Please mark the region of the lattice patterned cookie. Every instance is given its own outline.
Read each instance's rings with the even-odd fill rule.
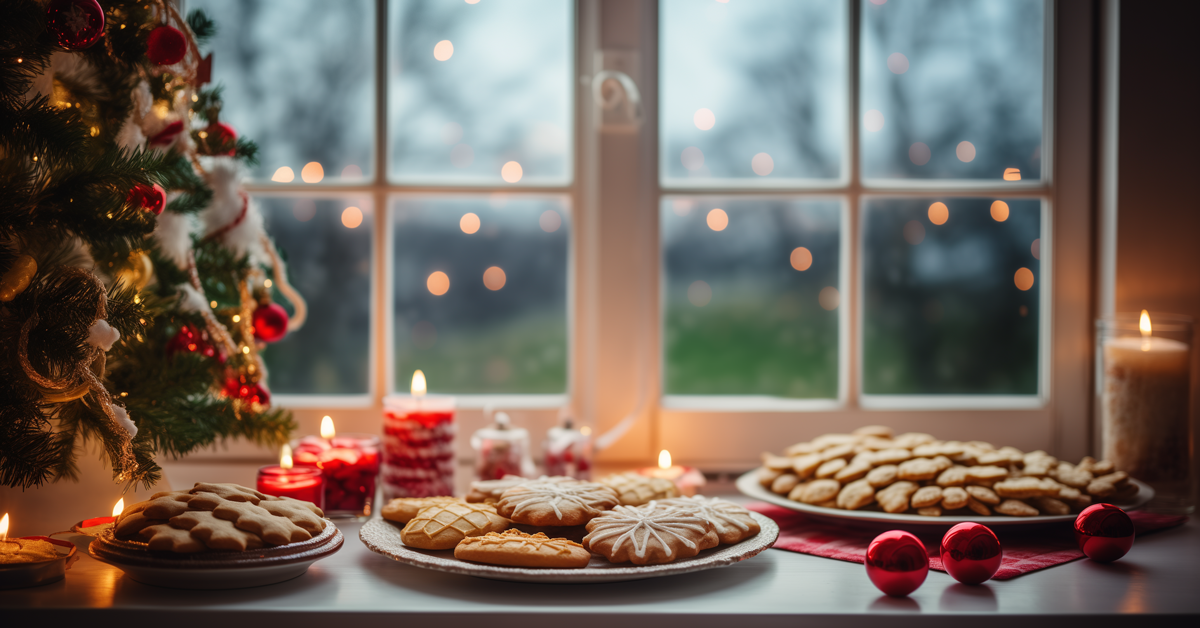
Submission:
[[[455,547],[454,555],[457,559],[496,565],[538,568],[582,568],[587,566],[591,555],[582,545],[562,538],[550,538],[541,533],[529,534],[513,529],[500,533],[490,532],[482,536],[466,538]]]
[[[701,496],[695,496],[670,499],[655,502],[659,507],[670,508],[678,508],[699,516],[712,523],[721,543],[732,544],[740,542],[757,534],[760,530],[760,526],[747,509],[726,500]]]
[[[588,535],[584,537],[584,548],[604,556],[612,563],[629,562],[639,565],[666,563],[697,555],[700,551],[719,545],[719,539],[713,524],[705,519],[678,509],[665,509],[654,506],[632,507],[618,506],[587,523]]]
[[[488,504],[470,504],[463,502],[455,502],[429,507],[420,511],[405,527],[401,533],[401,539],[405,545],[420,549],[437,550],[452,549],[465,538],[485,535],[490,532],[499,532],[506,529],[510,522],[496,513],[496,508]]]
[[[537,526],[569,526],[582,525],[618,503],[617,493],[612,488],[596,483],[575,481],[569,482],[552,482],[534,481],[521,484],[505,491],[496,505],[496,509],[500,516],[507,517],[518,523]]]
[[[481,502],[496,503],[505,491],[520,484],[532,481],[543,482],[574,482],[574,478],[567,476],[541,476],[535,480],[515,475],[506,475],[500,480],[472,481],[470,491],[464,499],[469,503],[477,503]]]
[[[654,500],[661,500],[673,498],[679,496],[679,491],[672,481],[662,478],[644,476],[633,472],[614,474],[601,478],[599,482],[614,489],[617,493],[620,505],[629,506],[639,506],[644,505]]]
[[[386,519],[400,523],[406,524],[414,518],[422,509],[462,501],[457,498],[446,496],[393,498],[381,510],[381,516]]]

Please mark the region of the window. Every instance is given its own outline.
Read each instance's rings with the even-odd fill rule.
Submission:
[[[557,419],[562,406],[603,433],[627,416],[639,419],[607,457],[641,462],[664,445],[686,462],[740,468],[778,440],[874,421],[951,435],[968,421],[980,439],[1019,429],[1032,449],[1081,440],[1088,394],[1075,375],[1088,364],[1089,200],[1091,13],[1047,0],[974,0],[948,4],[905,0],[663,0],[659,3],[461,0],[350,0],[342,3],[194,0],[221,23],[213,79],[226,84],[227,120],[264,147],[252,189],[312,308],[309,326],[266,352],[277,399],[297,410],[303,429],[339,407],[356,430],[376,431],[380,397],[406,388],[413,369],[425,369],[432,390],[459,395],[464,433],[476,427],[484,404],[510,408],[537,435]],[[613,96],[601,70],[623,72],[640,92],[641,126],[606,126],[602,100]]]

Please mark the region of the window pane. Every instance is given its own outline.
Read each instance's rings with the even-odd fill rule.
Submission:
[[[203,8],[218,24],[217,34],[204,49],[213,51],[213,82],[224,85],[222,120],[259,145],[260,165],[251,171],[256,179],[302,182],[353,180],[371,176],[374,134],[374,9],[372,0],[187,0],[187,9]]]
[[[557,197],[517,197],[495,194],[488,196],[422,198],[404,197],[393,201],[395,390],[408,391],[413,370],[423,369],[431,391],[467,394],[492,393],[562,393],[566,390],[567,360],[567,303],[569,212],[565,199]]]
[[[369,391],[370,317],[373,214],[369,199],[362,197],[323,198],[303,197],[257,197],[268,231],[287,262],[291,284],[304,296],[308,306],[308,317],[301,330],[289,333],[285,339],[271,345],[263,354],[268,369],[271,392],[278,394],[363,394]],[[273,300],[292,311],[286,300],[273,285]]]
[[[863,392],[870,394],[1038,394],[1038,336],[1040,308],[1041,201],[1025,199],[947,198],[939,199],[870,199],[863,211]]]
[[[520,3],[480,2],[471,5],[460,0],[393,0],[389,6],[390,59],[389,98],[392,176],[406,182],[563,184],[571,178],[573,24],[572,3],[565,0],[528,0]]]
[[[661,210],[664,277],[664,326],[666,394],[767,395],[797,398],[835,398],[837,394],[840,223],[841,203],[835,200],[690,197],[664,198]]]
[[[791,0],[761,0],[733,3],[663,0],[661,4],[661,169],[665,180],[772,179],[827,179],[842,176],[847,107],[846,62],[846,7],[841,0],[798,2]]]
[[[862,0],[861,100],[860,104],[863,169],[864,177],[936,179],[1036,180],[1040,178],[1043,106],[1043,48],[1044,6],[1040,0],[910,0],[877,4]]]

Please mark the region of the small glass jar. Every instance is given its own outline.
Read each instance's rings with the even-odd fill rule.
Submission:
[[[316,467],[296,467],[288,468],[272,465],[259,468],[256,485],[258,491],[267,495],[286,497],[310,502],[323,510],[325,509],[325,483],[322,471]]]
[[[316,436],[307,436],[292,443],[294,467],[315,467],[321,470],[324,480],[324,495],[326,515],[330,517],[365,517],[370,515],[381,463],[381,443],[378,435],[345,433],[327,439]]]
[[[566,476],[581,480],[591,480],[593,446],[589,428],[586,432],[574,428],[572,419],[566,418],[562,425],[550,428],[543,444],[543,457],[545,474],[549,476]]]
[[[1112,461],[1116,468],[1150,485],[1155,491],[1155,498],[1146,506],[1150,510],[1167,513],[1191,513],[1194,509],[1190,413],[1190,373],[1193,320],[1188,316],[1165,314],[1149,314],[1120,313],[1097,321],[1096,345],[1096,411],[1103,458]]]
[[[475,475],[476,480],[497,480],[509,475],[531,477],[535,472],[530,454],[528,429],[512,426],[509,416],[503,412],[497,412],[493,425],[479,429],[472,436],[470,443],[476,454]]]

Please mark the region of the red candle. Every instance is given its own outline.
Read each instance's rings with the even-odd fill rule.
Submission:
[[[454,397],[426,396],[426,381],[423,373],[418,370],[413,375],[411,396],[391,395],[385,398],[383,429],[385,440],[383,475],[384,498],[440,496],[452,495],[454,488],[455,454],[454,440],[456,433]]]
[[[257,490],[268,495],[286,497],[311,502],[324,511],[325,505],[325,483],[321,470],[315,467],[294,467],[290,448],[285,444],[280,466],[267,466],[259,468],[256,484]]]
[[[325,508],[329,513],[337,515],[366,516],[370,514],[380,465],[380,441],[377,436],[365,434],[353,434],[335,435],[331,418],[325,417],[322,424],[322,436],[305,436],[294,445],[294,461],[297,466],[314,467],[320,470],[325,480]]]

